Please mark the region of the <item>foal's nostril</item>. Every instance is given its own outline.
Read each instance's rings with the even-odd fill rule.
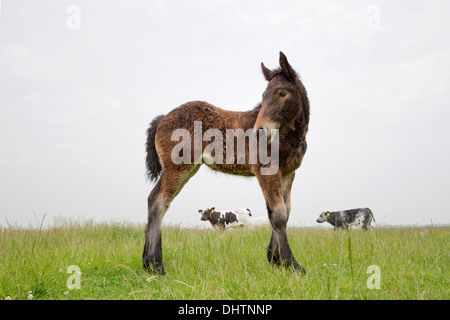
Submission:
[[[255,136],[256,134],[256,139],[259,140],[260,138],[260,131],[261,127],[256,130],[254,130]]]
[[[270,131],[262,127],[260,127],[256,133],[257,140],[260,141],[269,142],[270,140]]]

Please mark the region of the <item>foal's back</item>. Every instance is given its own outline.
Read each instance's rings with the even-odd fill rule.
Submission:
[[[254,110],[241,112],[225,110],[203,101],[190,101],[172,110],[163,118],[158,127],[157,135],[164,135],[166,130],[173,130],[182,128],[193,132],[194,125],[194,121],[201,121],[203,130],[212,129],[219,129],[225,134],[225,129],[241,129],[246,130],[253,127],[257,117],[259,109],[255,108]]]
[[[247,176],[253,176],[252,168],[247,159],[245,164],[237,164],[236,158],[233,163],[226,163],[226,149],[227,129],[237,130],[241,129],[245,132],[253,129],[259,111],[259,107],[249,111],[242,112],[225,110],[214,106],[204,101],[190,101],[172,110],[162,119],[157,128],[155,140],[157,153],[166,168],[169,164],[164,162],[171,161],[170,152],[180,140],[172,141],[171,136],[173,131],[179,129],[185,129],[189,131],[191,139],[191,160],[194,156],[194,126],[196,121],[201,122],[202,135],[207,129],[216,129],[221,132],[223,139],[223,163],[205,163],[212,169],[226,173]],[[202,140],[202,152],[211,141],[206,141]],[[249,144],[247,138],[245,147],[246,149],[245,155],[248,159],[248,150]],[[235,157],[237,152],[235,143],[233,143],[234,153]]]

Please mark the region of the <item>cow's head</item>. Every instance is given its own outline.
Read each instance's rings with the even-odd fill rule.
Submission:
[[[215,207],[213,207],[210,209],[208,208],[203,211],[201,209],[197,211],[202,215],[201,218],[202,221],[207,221],[211,219],[211,214],[214,213],[215,209]]]
[[[322,223],[327,221],[329,216],[330,216],[330,212],[328,211],[324,211],[326,212],[322,212],[316,220],[317,223]]]

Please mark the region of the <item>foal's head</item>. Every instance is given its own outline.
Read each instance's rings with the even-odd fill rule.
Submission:
[[[305,89],[297,74],[291,66],[284,54],[280,51],[280,68],[272,70],[267,68],[261,62],[262,71],[267,81],[269,82],[264,93],[260,111],[257,118],[253,129],[256,133],[261,129],[267,129],[267,139],[271,141],[270,129],[289,130],[296,130],[295,124],[299,119],[301,124],[307,125],[309,118],[309,104]]]

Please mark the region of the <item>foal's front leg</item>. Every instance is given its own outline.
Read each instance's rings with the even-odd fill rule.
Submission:
[[[267,251],[267,257],[270,263],[277,265],[282,265],[286,267],[291,267],[304,273],[306,272],[296,261],[289,245],[286,232],[286,228],[288,219],[288,209],[286,205],[282,190],[281,174],[275,175],[257,175],[265,199],[269,217],[272,227],[272,233],[270,242]]]

